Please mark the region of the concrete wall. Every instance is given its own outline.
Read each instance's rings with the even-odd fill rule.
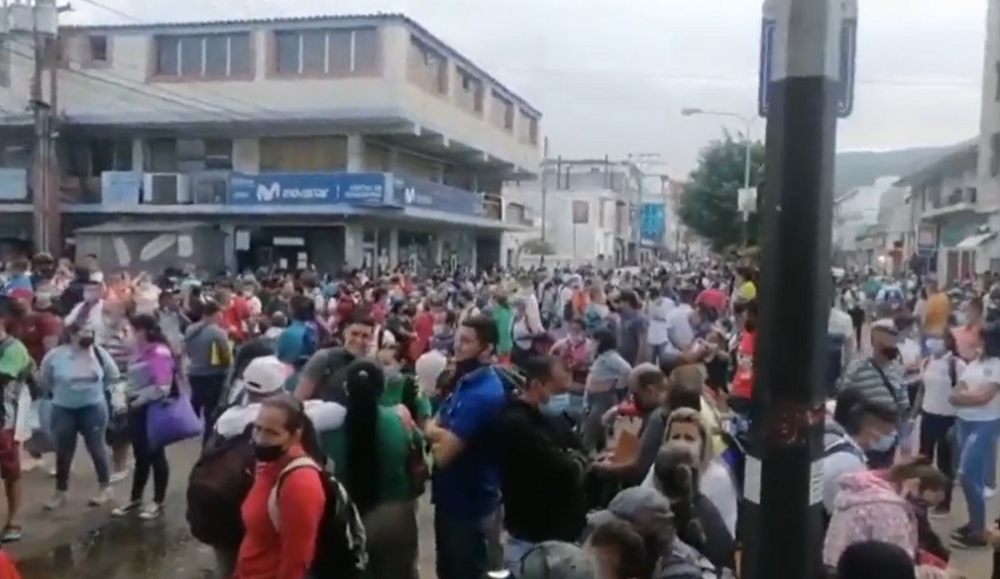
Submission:
[[[484,78],[486,93],[483,112],[475,113],[460,109],[457,83],[450,81],[446,94],[432,94],[407,78],[411,34],[428,38],[400,20],[369,19],[369,23],[336,19],[328,21],[243,25],[191,25],[191,33],[251,31],[253,72],[247,78],[192,82],[176,78],[154,78],[155,49],[154,28],[66,29],[63,33],[64,63],[58,74],[58,110],[72,118],[103,118],[113,122],[207,120],[250,120],[263,117],[288,117],[326,114],[335,118],[374,117],[400,114],[422,126],[521,167],[536,168],[540,157],[538,127],[533,143],[525,141],[521,123],[528,122],[519,110],[509,131],[491,124],[492,90],[506,90]],[[268,72],[273,66],[274,29],[331,28],[367,25],[380,23],[381,71],[364,76],[311,78],[307,77],[283,78]],[[10,57],[10,78],[7,86],[0,88],[0,106],[9,111],[26,111],[34,65],[30,37],[14,37]],[[85,55],[87,33],[108,36],[109,62],[100,66],[87,65]],[[455,59],[448,59],[449,78],[455,76]],[[190,30],[172,28],[169,33],[186,33]]]
[[[178,234],[135,232],[111,233],[78,233],[74,236],[78,255],[96,254],[101,267],[107,271],[128,271],[133,274],[141,272],[161,272],[168,267],[176,267],[180,264],[192,264],[200,270],[215,272],[225,269],[225,234],[215,229],[204,228]],[[190,236],[193,254],[185,254],[177,238],[185,235]]]

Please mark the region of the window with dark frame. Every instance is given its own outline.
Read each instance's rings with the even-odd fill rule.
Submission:
[[[108,45],[108,37],[101,35],[93,35],[87,37],[88,55],[88,61],[92,63],[107,63],[109,60]]]

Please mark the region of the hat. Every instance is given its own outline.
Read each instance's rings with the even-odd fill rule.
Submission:
[[[8,297],[12,299],[24,299],[31,300],[33,297],[33,293],[31,289],[27,288],[17,288],[11,289],[8,293]]]
[[[436,388],[438,379],[445,369],[447,365],[447,358],[440,352],[436,350],[431,350],[420,356],[415,363],[414,368],[417,383],[425,393],[433,393]]]
[[[288,366],[279,360],[276,356],[271,355],[256,358],[251,360],[243,372],[242,377],[247,392],[255,394],[271,394],[280,391],[290,374]]]
[[[887,318],[882,318],[872,323],[870,327],[871,330],[879,330],[888,332],[894,335],[898,334],[896,323],[893,319]]]
[[[600,575],[598,565],[592,556],[578,546],[570,543],[555,541],[545,541],[534,546],[523,556],[520,562],[520,571],[517,576],[522,579],[598,579]]]
[[[611,501],[605,510],[596,512],[588,517],[590,526],[596,526],[612,517],[624,520],[630,523],[641,536],[651,536],[673,527],[674,516],[668,499],[657,490],[653,488],[640,486],[628,488],[618,493]]]

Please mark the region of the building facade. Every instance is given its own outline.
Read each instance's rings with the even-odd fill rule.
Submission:
[[[76,229],[111,222],[200,222],[219,230],[227,246],[227,267],[240,268],[266,264],[313,265],[329,270],[341,267],[456,264],[484,267],[501,262],[501,232],[524,227],[505,220],[500,194],[503,181],[534,178],[539,160],[540,111],[407,16],[379,15],[96,27],[53,26],[45,47],[36,47],[13,13],[3,46],[8,75],[0,85],[0,106],[6,111],[25,111],[36,88],[53,113],[55,162],[48,166],[64,237]],[[19,215],[38,207],[38,162],[24,168],[25,156],[7,155],[0,162],[7,169],[29,169],[21,199],[0,192],[6,215]],[[12,114],[2,120],[1,150],[21,150],[32,131],[24,115]],[[37,59],[47,73],[41,87],[32,86]],[[32,17],[48,23],[44,0]]]
[[[504,198],[518,199],[535,219],[535,233],[531,235],[516,233],[505,235],[507,249],[515,252],[520,265],[539,264],[541,256],[530,247],[544,235],[547,263],[571,265],[593,265],[601,267],[617,267],[635,259],[637,240],[642,245],[640,226],[641,200],[634,167],[607,159],[559,159],[544,161],[541,179],[529,182],[508,182],[504,189]],[[657,194],[660,181],[656,176]],[[645,242],[652,245],[655,240],[649,239]]]

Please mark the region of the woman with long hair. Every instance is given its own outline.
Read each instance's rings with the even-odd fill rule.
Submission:
[[[996,467],[997,442],[1000,437],[1000,325],[990,324],[981,329],[978,340],[979,355],[968,364],[950,398],[956,410],[958,442],[960,451],[959,478],[968,507],[969,522],[955,531],[952,536],[955,547],[986,547],[986,514],[985,493]]]
[[[162,514],[169,478],[169,467],[164,447],[154,449],[150,447],[148,433],[148,405],[169,395],[176,385],[175,378],[176,367],[175,358],[154,314],[141,314],[134,317],[131,322],[137,350],[128,367],[129,388],[128,395],[128,433],[135,461],[135,471],[129,501],[113,511],[111,515],[121,517],[138,510],[140,519],[148,520],[157,518]],[[143,507],[142,498],[151,474],[154,486],[153,502]]]
[[[322,434],[323,446],[333,462],[336,476],[344,485],[358,509],[366,529],[369,554],[369,576],[374,579],[391,579],[413,575],[418,551],[418,532],[415,513],[415,500],[418,494],[411,468],[414,447],[421,456],[414,419],[403,405],[384,407],[379,402],[385,387],[385,374],[377,363],[368,359],[358,359],[346,368],[347,411],[342,428]]]
[[[661,447],[653,467],[653,486],[668,498],[676,518],[678,537],[706,557],[717,569],[735,569],[735,540],[725,521],[712,501],[706,498],[700,490],[700,475],[704,470],[701,459],[697,453],[700,449],[695,442],[674,438]]]
[[[929,356],[924,362],[921,373],[921,389],[918,394],[916,403],[920,413],[919,446],[919,454],[924,457],[936,459],[937,468],[950,479],[955,479],[952,432],[956,419],[956,409],[949,399],[967,365],[958,354],[956,341],[952,332],[945,332],[941,337],[927,336],[926,341]],[[938,514],[946,514],[950,511],[951,501],[951,484],[946,488],[946,498],[937,508]]]

